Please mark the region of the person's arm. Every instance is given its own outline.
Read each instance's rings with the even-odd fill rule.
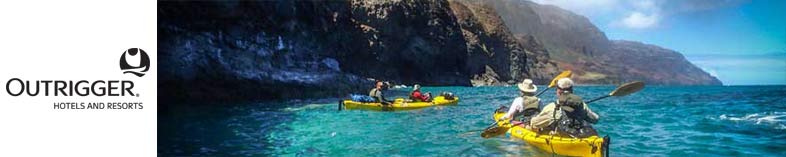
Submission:
[[[514,114],[518,112],[519,108],[523,108],[521,106],[524,100],[520,97],[517,97],[512,103],[509,108],[509,109],[503,117],[500,118],[503,119],[511,119],[513,115]]]
[[[546,105],[542,111],[536,116],[531,119],[530,122],[531,127],[536,128],[544,128],[548,126],[554,121],[553,112],[555,112],[555,107],[554,103],[549,103],[551,104]]]
[[[598,119],[599,121],[599,116],[590,109],[586,103],[584,103],[583,106],[585,111],[587,111],[587,117],[589,118],[589,122],[593,123],[597,123]]]

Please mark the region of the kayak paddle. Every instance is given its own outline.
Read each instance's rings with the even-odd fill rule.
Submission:
[[[635,82],[630,82],[619,86],[614,90],[607,95],[602,96],[591,100],[590,101],[586,101],[587,104],[590,103],[606,98],[613,96],[617,97],[620,96],[624,96],[637,92],[642,89],[644,88],[644,82],[638,81],[633,81]]]

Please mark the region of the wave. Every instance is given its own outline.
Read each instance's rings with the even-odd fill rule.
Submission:
[[[285,111],[296,112],[294,111],[309,110],[314,109],[323,108],[327,106],[335,106],[336,104],[334,103],[332,104],[309,104],[301,106],[293,107],[289,107],[282,109]]]
[[[755,113],[749,114],[742,116],[738,116],[734,114],[723,114],[719,116],[719,120],[726,120],[740,122],[746,122],[751,123],[757,125],[771,125],[778,129],[782,130],[786,130],[786,112],[763,112],[761,113]]]

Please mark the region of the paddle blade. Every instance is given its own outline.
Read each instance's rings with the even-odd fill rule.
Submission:
[[[559,79],[564,78],[570,78],[572,75],[572,71],[568,70],[566,71],[564,71],[558,75],[552,80],[548,86],[548,88],[550,88],[554,87]]]
[[[644,88],[644,82],[638,81],[634,81],[636,82],[632,82],[624,84],[620,86],[610,93],[609,92],[609,96],[623,96],[631,94],[639,91]]]
[[[484,130],[481,134],[481,137],[485,138],[489,138],[501,135],[506,133],[509,128],[505,127],[495,126],[494,127],[488,128]]]

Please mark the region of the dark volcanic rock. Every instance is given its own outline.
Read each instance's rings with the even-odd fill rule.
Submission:
[[[361,86],[369,82],[360,77],[342,72],[341,65],[337,60],[338,51],[349,49],[346,44],[326,45],[321,43],[353,34],[351,30],[344,30],[346,34],[331,34],[328,30],[337,29],[344,25],[352,26],[347,17],[342,20],[338,19],[349,14],[349,3],[282,3],[272,2],[251,3],[247,2],[220,3],[204,2],[159,2],[159,49],[159,100],[166,101],[235,100],[304,98],[322,96],[337,96],[342,92],[365,90],[368,86]],[[353,33],[360,34],[360,30]]]
[[[467,58],[466,53],[465,40],[447,1],[422,1],[418,0],[408,1],[352,1],[352,22],[363,31],[363,35],[355,39],[367,43],[368,49],[358,51],[366,51],[372,54],[367,58],[356,58],[339,61],[355,68],[347,70],[349,72],[368,77],[381,78],[407,84],[418,83],[424,85],[470,85],[469,77],[466,77],[465,64]],[[360,60],[367,63],[353,63]]]
[[[160,2],[158,11],[159,37],[159,97],[160,101],[240,100],[261,99],[284,99],[342,95],[347,92],[364,90],[369,87],[363,78],[343,72],[346,65],[340,63],[340,57],[364,45],[353,43],[354,40],[339,42],[341,38],[352,38],[363,34],[358,29],[343,29],[355,26],[350,20],[350,2],[332,2],[328,3],[302,2],[294,3],[286,1],[278,2],[268,1],[265,2]],[[340,30],[344,33],[332,33],[331,30]],[[354,56],[364,56],[362,52]]]
[[[348,93],[364,93],[373,85],[365,78],[373,78],[408,84],[469,86],[471,77],[466,70],[467,48],[465,39],[447,1],[281,1],[180,2],[166,1],[158,3],[159,79],[159,97],[161,101],[240,100],[304,98],[332,96],[344,96]]]

